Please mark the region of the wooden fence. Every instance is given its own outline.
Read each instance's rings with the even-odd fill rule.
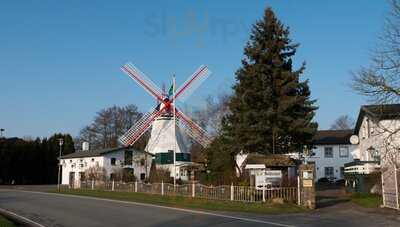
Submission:
[[[228,185],[214,186],[208,186],[196,183],[191,184],[175,185],[167,183],[151,183],[133,182],[129,183],[109,181],[104,182],[94,181],[82,181],[78,188],[90,190],[121,191],[119,192],[134,192],[173,196],[180,196],[198,198],[217,200],[224,200],[248,202],[267,202],[276,198],[280,198],[287,202],[296,202],[298,194],[296,187],[284,187],[265,189],[264,190],[253,187]]]

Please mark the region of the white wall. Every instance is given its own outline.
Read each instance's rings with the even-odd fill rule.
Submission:
[[[315,155],[307,159],[308,162],[315,162],[316,174],[316,181],[321,178],[325,177],[325,167],[333,167],[335,180],[343,179],[343,176],[341,176],[341,167],[344,167],[344,164],[354,161],[352,153],[357,147],[356,145],[346,144],[341,145],[316,145],[313,151]],[[348,157],[340,157],[339,153],[339,149],[341,146],[348,147]],[[331,158],[325,157],[325,147],[332,147],[333,151],[333,157]]]
[[[61,159],[62,167],[62,176],[61,183],[66,185],[70,184],[69,179],[70,172],[74,172],[75,184],[80,181],[80,172],[84,172],[91,167],[97,166],[106,169],[106,177],[110,179],[110,174],[115,172],[119,170],[124,167],[130,167],[134,169],[134,174],[137,179],[140,180],[140,176],[142,173],[146,173],[146,167],[141,165],[140,159],[145,158],[145,155],[142,153],[136,153],[134,152],[133,156],[132,165],[125,165],[125,151],[123,150],[107,153],[101,156],[89,157],[77,158]],[[152,156],[147,154],[148,162],[148,174],[150,171]],[[111,161],[112,157],[116,159],[116,164],[111,166]]]
[[[69,181],[70,172],[74,172],[74,177],[76,182],[80,180],[80,176],[79,174],[80,172],[84,172],[91,167],[99,166],[102,167],[103,165],[103,160],[104,160],[102,156],[97,156],[99,157],[89,157],[77,158],[63,159],[61,160],[62,168],[62,175],[61,184],[66,184],[67,186],[70,182]]]
[[[397,161],[397,165],[400,166],[400,153],[395,149],[400,147],[400,132],[396,131],[400,128],[400,120],[382,120],[378,122],[372,120],[365,116],[360,127],[359,134],[358,134],[360,142],[359,143],[360,156],[360,160],[365,161],[373,161],[374,159],[373,155],[368,149],[372,147],[380,154],[383,165],[394,165]]]

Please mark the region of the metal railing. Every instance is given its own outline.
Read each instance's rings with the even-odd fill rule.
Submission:
[[[297,187],[288,187],[268,188],[261,189],[253,187],[245,186],[224,185],[218,186],[208,186],[197,183],[179,185],[175,185],[168,183],[154,183],[130,182],[130,183],[111,181],[82,181],[79,188],[89,190],[119,191],[120,192],[135,192],[153,194],[172,196],[178,196],[198,198],[214,200],[225,200],[247,202],[267,202],[277,198],[281,199],[288,202],[297,202],[298,191]]]

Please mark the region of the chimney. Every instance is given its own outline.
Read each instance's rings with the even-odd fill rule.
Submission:
[[[82,151],[89,151],[89,142],[83,142],[82,145]]]

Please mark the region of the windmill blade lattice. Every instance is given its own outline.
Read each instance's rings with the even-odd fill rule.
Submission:
[[[160,116],[163,110],[163,109],[158,110],[154,108],[154,110],[143,115],[143,117],[138,120],[124,135],[119,138],[119,140],[123,145],[128,146],[132,145],[133,144],[150,128],[153,121],[156,117]]]
[[[210,144],[212,140],[211,139],[208,135],[207,132],[198,125],[182,112],[177,109],[176,110],[177,124],[188,135],[197,142],[204,147],[206,147]]]
[[[163,101],[162,93],[161,89],[157,86],[143,73],[132,64],[128,63],[121,67],[122,72],[123,71],[129,76],[143,88],[151,95],[155,98],[160,101]]]
[[[182,85],[182,86],[178,88],[173,99],[174,100],[179,97],[179,101],[184,101],[206,80],[211,73],[211,71],[206,67],[208,66],[201,65]]]

